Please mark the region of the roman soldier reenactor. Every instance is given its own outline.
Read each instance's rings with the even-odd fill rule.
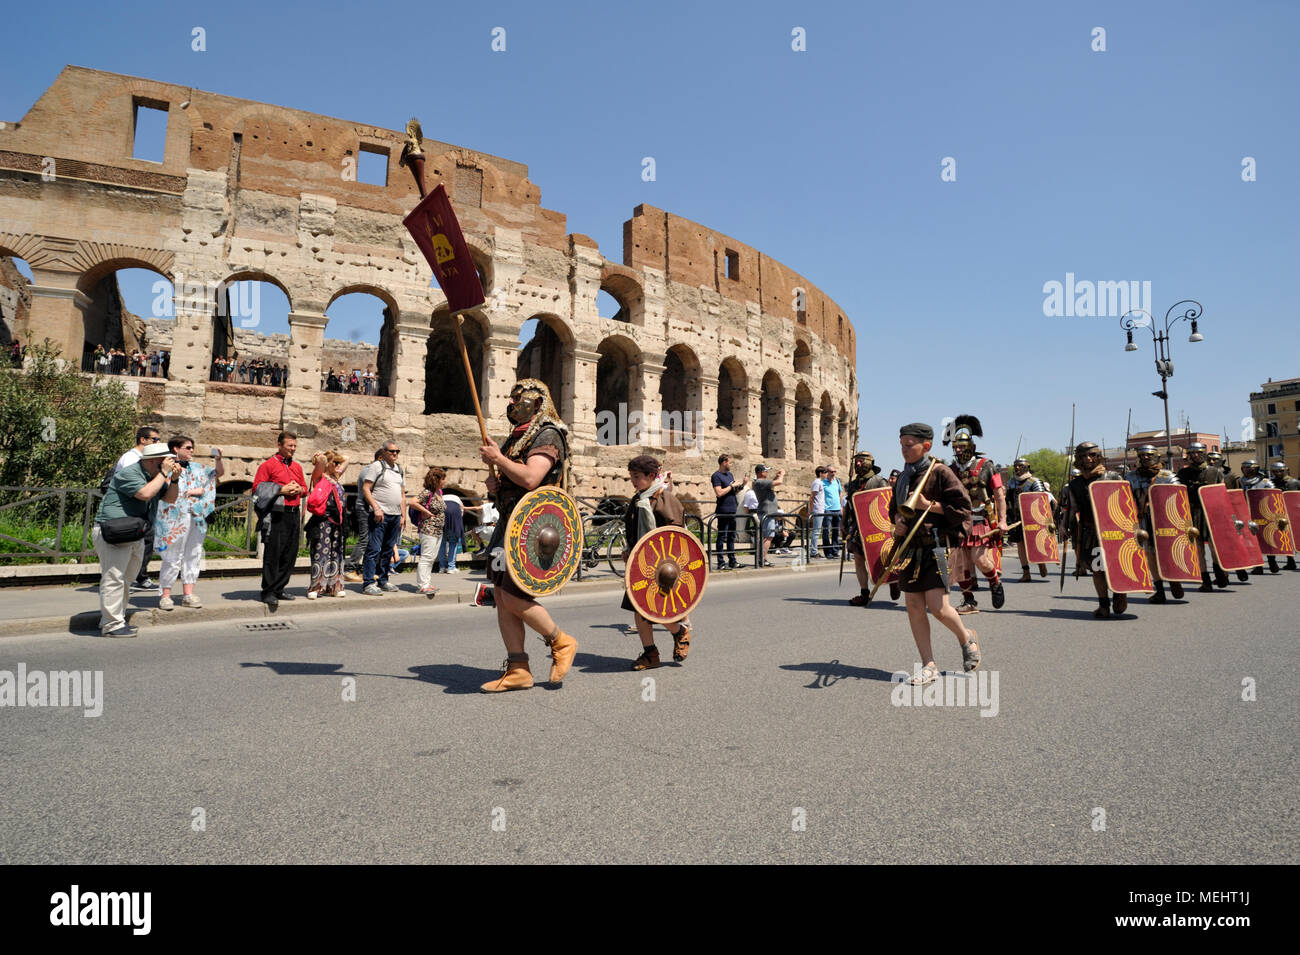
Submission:
[[[515,428],[500,447],[490,441],[481,448],[482,461],[495,467],[498,476],[487,479],[488,491],[498,495],[499,518],[487,552],[494,556],[487,572],[493,584],[499,628],[508,653],[502,676],[482,685],[484,693],[523,689],[533,686],[528,654],[524,650],[525,624],[535,630],[550,648],[553,665],[548,679],[553,685],[561,682],[572,664],[578,643],[556,625],[544,607],[514,582],[498,555],[503,546],[512,511],[525,493],[544,485],[566,486],[568,470],[567,425],[561,420],[545,384],[537,379],[522,379],[511,389],[507,416]]]
[[[1047,490],[1043,482],[1032,474],[1029,460],[1022,457],[1015,460],[1013,467],[1014,476],[1008,480],[1006,487],[1007,520],[1009,524],[1017,524],[1022,522],[1019,506],[1019,495],[1023,492],[1042,492]],[[1009,531],[1009,539],[1016,544],[1022,571],[1020,582],[1030,582],[1031,576],[1023,533],[1023,527],[1016,527]],[[1045,564],[1038,564],[1040,576],[1046,577],[1047,569]]]
[[[1230,465],[1226,461],[1224,456],[1220,451],[1209,452],[1206,456],[1206,460],[1209,466],[1219,468],[1223,475],[1223,482],[1228,489],[1234,489],[1239,487],[1239,476],[1232,473]]]
[[[1117,472],[1106,469],[1102,451],[1095,442],[1083,442],[1075,447],[1074,459],[1078,474],[1068,484],[1064,495],[1065,527],[1071,530],[1075,557],[1075,577],[1081,576],[1081,568],[1093,560],[1100,551],[1097,532],[1089,495],[1088,486],[1096,480],[1123,480]],[[1108,619],[1113,613],[1120,614],[1127,610],[1127,593],[1114,593],[1112,601],[1104,568],[1095,565],[1091,574],[1100,605],[1093,615],[1098,619]]]
[[[1243,491],[1271,489],[1277,487],[1269,478],[1264,475],[1255,459],[1250,459],[1242,463],[1242,473],[1238,485]],[[1275,555],[1266,555],[1270,572],[1275,574],[1280,572]],[[1263,575],[1263,566],[1254,569],[1250,574],[1258,576]]]
[[[1279,460],[1270,465],[1271,479],[1275,487],[1285,491],[1300,491],[1300,479],[1290,476],[1287,464],[1283,461]],[[1284,569],[1297,570],[1295,556],[1291,555],[1287,559]],[[1292,534],[1300,533],[1300,529],[1292,527]]]
[[[882,468],[874,463],[874,455],[862,450],[853,457],[853,476],[845,489],[843,515],[843,541],[846,551],[853,556],[855,573],[860,587],[860,594],[848,599],[851,606],[867,606],[871,585],[855,511],[852,505],[853,495],[859,491],[876,489],[888,486],[888,481],[880,476]],[[896,600],[899,592],[896,584],[890,584],[891,596]]]
[[[979,612],[974,595],[976,568],[989,580],[993,608],[1003,607],[1005,596],[1001,581],[1001,535],[1007,531],[1006,506],[1006,489],[994,463],[977,452],[974,439],[983,436],[982,425],[974,415],[960,415],[954,421],[952,442],[955,457],[949,466],[961,482],[971,501],[972,530],[968,538],[953,554],[953,573],[957,577],[963,596],[963,604],[956,609],[959,614]]]
[[[1161,467],[1158,450],[1148,443],[1137,449],[1138,467],[1129,473],[1126,478],[1132,489],[1139,519],[1139,526],[1150,535],[1146,544],[1152,576],[1156,591],[1149,599],[1149,603],[1162,604],[1167,602],[1163,581],[1159,577],[1154,548],[1154,529],[1151,521],[1149,505],[1149,488],[1153,485],[1178,483],[1177,477],[1170,471]],[[1181,582],[1170,581],[1170,589],[1174,598],[1179,600],[1184,596]]]
[[[1188,488],[1191,517],[1199,535],[1196,547],[1203,548],[1209,546],[1210,536],[1208,523],[1201,505],[1199,490],[1202,486],[1224,483],[1222,470],[1209,464],[1206,446],[1200,442],[1193,442],[1187,448],[1186,457],[1187,463],[1176,474],[1177,481]],[[1214,585],[1222,589],[1228,585],[1228,577],[1214,557],[1213,547],[1209,547],[1210,555],[1214,570]],[[1203,573],[1200,593],[1213,591],[1210,581],[1209,563],[1202,562]],[[1238,572],[1239,580],[1246,580],[1245,572]]]

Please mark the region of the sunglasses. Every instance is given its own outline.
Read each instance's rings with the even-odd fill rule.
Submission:
[[[402,450],[398,449],[386,449],[387,453],[396,454],[400,454]]]

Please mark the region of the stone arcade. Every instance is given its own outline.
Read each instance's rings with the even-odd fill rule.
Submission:
[[[35,280],[7,279],[0,321],[25,342],[49,337],[74,361],[106,339],[105,279],[121,268],[148,268],[167,278],[215,284],[250,278],[274,284],[289,298],[289,388],[277,390],[208,381],[209,363],[239,336],[227,319],[176,294],[170,379],[139,382],[140,396],[161,410],[163,431],[189,433],[224,448],[231,483],[247,482],[281,426],[298,431],[304,452],[339,445],[352,456],[351,481],[382,438],[395,434],[409,466],[436,463],[450,469],[449,483],[479,489],[485,472],[444,298],[400,221],[417,200],[410,176],[397,165],[403,133],[154,81],[68,66],[21,121],[0,124],[0,256],[25,259]],[[645,204],[624,225],[622,263],[607,260],[590,237],[566,232],[564,214],[544,208],[523,164],[426,138],[427,181],[447,185],[484,281],[488,304],[464,328],[491,433],[505,434],[504,402],[517,372],[545,379],[573,432],[578,494],[626,491],[625,462],[637,450],[598,442],[600,415],[666,422],[659,448],[687,495],[706,499],[715,455],[725,450],[746,467],[760,458],[776,462],[806,486],[816,463],[848,461],[857,436],[855,332],[839,306],[808,280],[760,252],[721,233]],[[386,395],[365,397],[320,392],[326,310],[337,297],[360,290],[384,301],[384,324],[375,361]],[[165,147],[160,163],[132,158],[136,114],[142,107],[166,111]],[[349,174],[362,152],[387,157],[386,185],[368,184]],[[614,317],[599,316],[596,296],[604,290],[621,306]],[[529,319],[538,319],[534,340],[521,350],[519,332]]]

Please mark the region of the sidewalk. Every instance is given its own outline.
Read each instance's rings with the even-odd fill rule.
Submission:
[[[194,589],[204,606],[197,610],[180,607],[180,587],[172,591],[176,606],[171,612],[158,610],[159,592],[129,594],[127,622],[141,628],[176,626],[191,622],[234,621],[267,621],[361,607],[376,612],[418,608],[430,604],[471,604],[477,584],[487,581],[484,572],[462,568],[459,573],[433,575],[438,593],[432,597],[417,593],[414,569],[393,575],[390,579],[401,591],[375,597],[363,595],[359,583],[347,583],[347,598],[304,599],[309,576],[306,572],[294,573],[287,591],[297,599],[281,603],[275,614],[259,601],[260,579],[254,576],[215,578],[201,576]],[[0,638],[49,633],[98,636],[99,604],[97,585],[47,585],[0,588]],[[621,589],[624,582],[604,565],[567,584],[563,592]],[[711,575],[711,581],[791,572],[791,559],[773,556],[774,568],[750,568]],[[805,572],[837,570],[838,561],[811,562]]]

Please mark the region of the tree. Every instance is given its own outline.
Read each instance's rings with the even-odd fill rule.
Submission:
[[[1069,466],[1070,457],[1060,452],[1049,448],[1041,448],[1023,455],[1030,463],[1032,473],[1041,480],[1050,481],[1054,492],[1059,496],[1062,478]]]
[[[58,348],[47,339],[42,344],[29,347],[29,371],[7,370],[0,372],[0,485],[44,487],[98,487],[103,477],[122,452],[134,444],[134,435],[142,416],[153,409],[141,409],[119,381],[96,380],[78,373],[70,363],[58,363]],[[4,492],[7,499],[24,496],[19,492]]]

